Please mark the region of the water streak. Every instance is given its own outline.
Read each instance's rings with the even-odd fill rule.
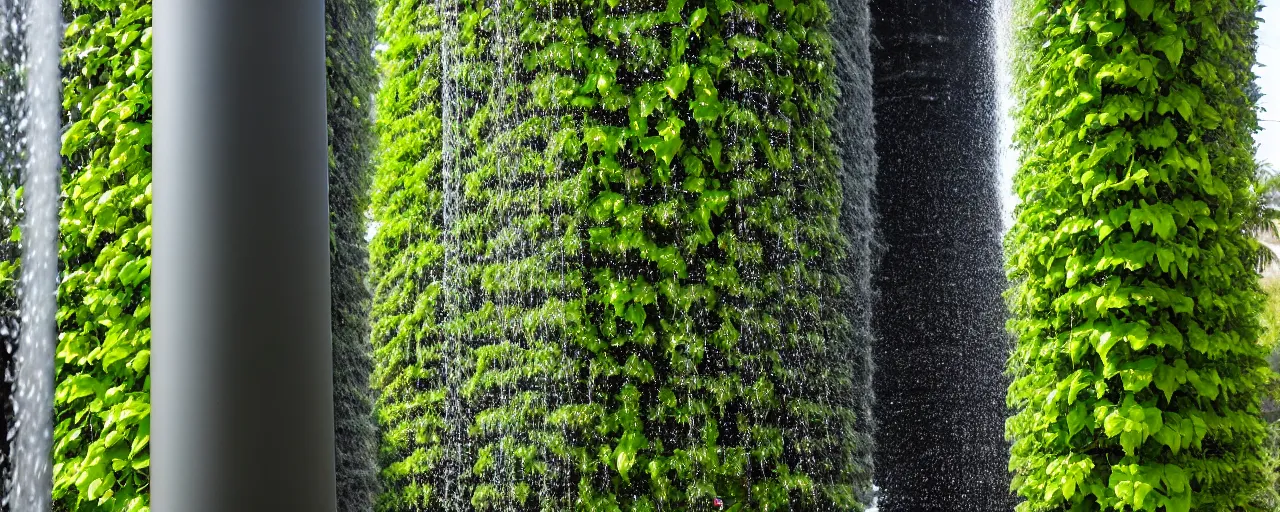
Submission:
[[[50,510],[52,491],[52,419],[56,338],[56,301],[58,262],[58,203],[60,187],[59,124],[60,102],[59,49],[61,30],[60,7],[57,2],[33,1],[30,6],[26,36],[29,53],[27,76],[29,161],[23,190],[24,212],[22,242],[22,269],[19,292],[22,315],[22,326],[15,360],[16,374],[15,405],[17,435],[14,445],[12,504],[15,510],[34,512]]]
[[[1005,232],[1010,228],[1014,219],[1014,210],[1020,201],[1013,187],[1013,177],[1018,167],[1018,153],[1013,146],[1013,139],[1015,124],[1012,117],[1014,105],[1012,72],[1013,60],[1013,0],[994,0],[993,14],[995,31],[993,44],[995,59],[997,88],[999,151],[999,180],[1003,225]]]

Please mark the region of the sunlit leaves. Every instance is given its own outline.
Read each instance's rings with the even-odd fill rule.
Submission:
[[[715,87],[706,68],[700,66],[693,75],[694,91],[694,97],[690,104],[690,108],[693,119],[701,123],[705,123],[713,121],[725,111],[718,98],[719,92]]]
[[[690,77],[690,66],[686,63],[681,63],[667,70],[666,80],[663,84],[663,87],[672,100],[678,98],[685,89],[687,83]]]
[[[1128,0],[1129,5],[1140,18],[1144,19],[1149,18],[1154,8],[1155,0]]]
[[[373,348],[374,370],[370,380],[377,393],[373,410],[378,429],[378,463],[381,492],[375,503],[375,511],[440,510],[439,497],[447,476],[440,474],[445,389],[440,314],[443,292],[439,280],[443,251],[438,213],[441,208],[441,142],[439,20],[436,3],[387,0],[379,12],[377,40],[387,46],[376,53],[384,80],[375,99],[378,114],[374,129],[378,139],[369,199],[374,231],[369,241],[370,341]],[[550,81],[558,90],[556,98],[572,97],[565,80]],[[559,48],[563,52],[548,57],[567,62],[571,57],[569,48]],[[575,145],[581,145],[581,134],[575,134]]]
[[[54,439],[54,496],[73,510],[146,510],[148,505],[149,431],[149,318],[151,169],[150,164],[151,5],[146,0],[105,5],[73,5],[75,16],[64,34],[64,107],[70,114],[70,128],[63,133],[61,153],[65,156],[63,208],[61,214],[62,263],[66,271],[59,293],[59,344],[56,353],[58,378]]]
[[[1008,400],[1019,412],[1008,423],[1016,488],[1027,500],[1018,510],[1188,510],[1201,506],[1245,508],[1263,481],[1259,442],[1263,426],[1257,415],[1258,393],[1269,376],[1256,336],[1257,278],[1252,266],[1255,248],[1241,226],[1251,206],[1253,116],[1248,84],[1256,3],[1194,2],[1166,0],[1102,0],[1087,2],[1030,1],[1020,11],[1017,144],[1024,158],[1014,184],[1023,200],[1008,238],[1013,330],[1020,340],[1010,365],[1017,376]]]

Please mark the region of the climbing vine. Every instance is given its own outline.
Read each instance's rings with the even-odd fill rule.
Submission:
[[[63,45],[64,88],[62,105],[68,126],[62,135],[63,175],[63,203],[60,217],[62,278],[59,293],[54,442],[54,497],[65,507],[75,510],[143,511],[148,509],[149,429],[150,410],[149,399],[151,228],[151,4],[146,0],[115,2],[71,0],[66,4],[68,24]]]
[[[1249,90],[1253,75],[1257,2],[1253,0],[1191,1],[1185,0],[1024,0],[1019,7],[1018,142],[1023,154],[1015,185],[1022,202],[1009,238],[1009,271],[1017,286],[1009,296],[1016,316],[1010,324],[1020,340],[1009,366],[1016,379],[1007,398],[1019,412],[1008,423],[1016,490],[1027,499],[1018,510],[1245,510],[1266,482],[1262,445],[1266,432],[1258,410],[1259,389],[1272,377],[1258,333],[1259,290],[1254,264],[1259,245],[1242,228],[1254,208],[1252,134],[1257,125]]]

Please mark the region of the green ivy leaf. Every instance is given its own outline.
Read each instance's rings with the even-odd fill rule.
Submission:
[[[698,33],[700,28],[705,21],[708,13],[707,9],[704,7],[700,7],[691,14],[689,21],[689,29],[695,33]]]
[[[1184,50],[1183,38],[1175,34],[1166,34],[1154,40],[1152,44],[1153,48],[1164,53],[1171,64],[1175,67],[1179,66]]]
[[[666,79],[663,83],[663,88],[671,99],[676,99],[685,89],[690,76],[690,66],[686,63],[682,63],[667,69]]]
[[[614,451],[614,455],[617,469],[624,480],[628,480],[631,467],[636,463],[638,451],[648,446],[648,441],[643,433],[635,431],[629,431],[622,436]]]
[[[1143,20],[1150,18],[1151,15],[1154,9],[1154,4],[1155,0],[1128,0],[1129,5]]]

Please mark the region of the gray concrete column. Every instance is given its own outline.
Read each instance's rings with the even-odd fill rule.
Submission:
[[[323,0],[156,0],[154,6],[154,137],[152,429],[152,507],[156,512],[289,511],[325,512],[335,510],[327,177],[324,5]]]

